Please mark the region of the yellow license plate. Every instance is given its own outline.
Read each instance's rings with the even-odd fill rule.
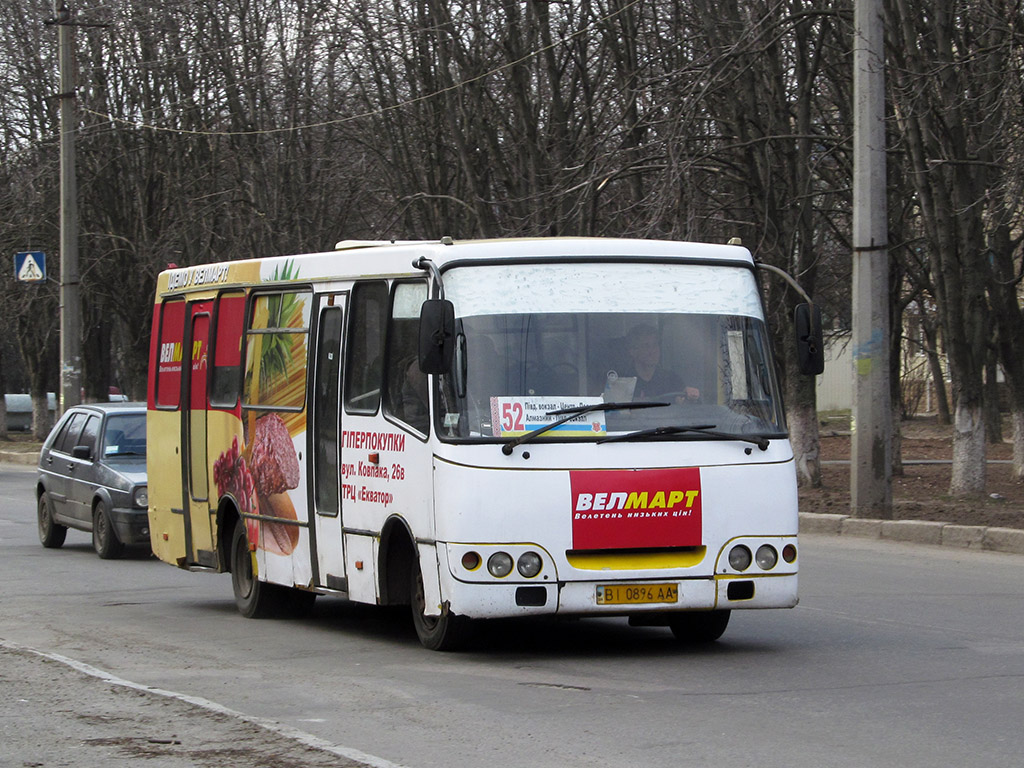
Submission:
[[[678,599],[678,584],[642,584],[600,585],[596,586],[597,604],[604,605],[639,604],[660,603],[676,603]]]

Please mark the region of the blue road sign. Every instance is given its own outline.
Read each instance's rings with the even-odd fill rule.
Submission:
[[[14,262],[16,280],[24,282],[44,282],[46,278],[45,253],[40,251],[16,252]]]

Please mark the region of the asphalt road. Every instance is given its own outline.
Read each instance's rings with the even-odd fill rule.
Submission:
[[[66,725],[79,750],[77,763],[26,757],[0,765],[115,765],[139,755],[140,737],[152,754],[147,766],[185,765],[160,746],[163,737],[207,750],[188,757],[192,765],[348,765],[361,762],[422,768],[577,766],[786,766],[978,766],[1018,764],[1024,751],[1024,557],[827,535],[801,539],[801,604],[792,611],[736,612],[723,640],[709,649],[680,647],[665,628],[630,628],[621,620],[504,622],[487,626],[473,651],[442,655],[421,649],[405,614],[321,598],[309,620],[248,621],[235,614],[229,577],[186,573],[141,555],[107,563],[94,556],[88,536],[71,530],[63,550],[45,550],[37,543],[31,469],[0,464],[0,684],[27,694],[0,696],[0,739],[21,731],[33,734],[32,748],[41,754]],[[85,677],[55,655],[140,686],[133,689]],[[146,685],[193,698],[155,704]],[[41,690],[62,702],[53,709],[40,705]],[[223,750],[231,735],[247,756]],[[100,718],[101,704],[121,714]]]

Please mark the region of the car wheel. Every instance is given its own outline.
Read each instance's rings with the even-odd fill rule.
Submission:
[[[461,648],[465,643],[469,634],[470,620],[465,617],[454,615],[449,610],[447,604],[443,606],[440,616],[425,616],[425,599],[422,575],[418,563],[413,562],[411,569],[411,606],[413,622],[421,644],[429,650],[442,651],[452,651]]]
[[[682,642],[694,644],[703,644],[713,642],[719,639],[726,629],[731,614],[730,610],[704,611],[685,612],[674,615],[670,621],[669,626],[675,637]]]
[[[46,548],[60,548],[64,543],[68,528],[55,522],[52,515],[52,507],[48,493],[44,492],[39,496],[37,515],[38,533],[41,544]]]
[[[101,559],[115,559],[120,558],[124,550],[124,545],[118,538],[105,504],[101,501],[96,503],[93,513],[93,521],[92,540],[94,549]]]
[[[236,524],[232,537],[230,553],[230,563],[233,589],[236,605],[240,613],[247,618],[271,618],[282,613],[284,590],[279,586],[259,581],[253,571],[253,557],[250,551],[245,522],[240,519]]]

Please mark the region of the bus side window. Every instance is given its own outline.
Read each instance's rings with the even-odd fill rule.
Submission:
[[[385,409],[387,413],[403,421],[423,433],[427,433],[429,421],[427,377],[420,371],[418,363],[419,319],[421,306],[427,297],[427,284],[422,281],[396,283],[393,290],[388,332],[388,339],[385,370]]]
[[[184,299],[164,301],[161,308],[160,341],[158,350],[155,403],[158,408],[177,409],[180,403],[183,351],[182,346],[184,329],[185,307]]]
[[[244,321],[245,297],[242,291],[221,294],[217,299],[215,315],[215,334],[213,351],[214,361],[211,373],[211,381],[209,397],[210,404],[215,407],[231,409],[237,404],[239,395],[242,333]]]
[[[344,379],[346,412],[372,415],[377,412],[381,400],[383,360],[388,295],[386,282],[382,281],[356,283],[353,289],[349,317],[346,370]]]
[[[272,410],[302,411],[305,401],[307,358],[307,342],[312,294],[309,290],[289,291],[261,293],[253,297],[249,325],[246,335],[246,366],[243,390],[243,403],[245,407]]]

